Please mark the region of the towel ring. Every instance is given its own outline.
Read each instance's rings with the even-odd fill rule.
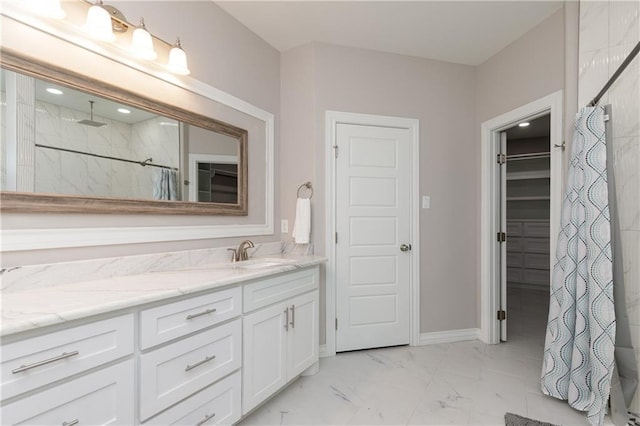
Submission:
[[[301,189],[302,190],[304,189],[302,188],[307,188],[311,191],[309,196],[305,198],[312,198],[313,194],[313,188],[311,182],[307,182],[301,185],[300,185],[297,191],[297,197],[300,198]]]

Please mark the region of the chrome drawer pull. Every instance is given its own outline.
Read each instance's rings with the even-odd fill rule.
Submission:
[[[289,309],[288,307],[283,311],[285,314],[285,320],[284,327],[287,332],[289,328]]]
[[[62,426],[74,426],[80,423],[78,419],[75,419],[70,422],[64,422],[63,421]]]
[[[213,413],[209,415],[205,415],[204,419],[200,421],[196,424],[196,426],[200,426],[207,422],[207,421],[215,416],[215,413]]]
[[[290,324],[292,328],[295,328],[295,305],[292,305],[291,308],[291,320]]]
[[[214,355],[212,356],[208,356],[204,359],[192,365],[187,365],[185,369],[185,371],[189,371],[199,366],[215,359],[217,357]]]
[[[210,313],[215,313],[217,309],[213,308],[215,309],[208,309],[202,312],[196,314],[192,314],[187,316],[186,319],[189,320],[205,315],[212,314]]]
[[[37,367],[41,366],[61,360],[80,354],[77,350],[72,352],[65,352],[60,355],[53,357],[49,359],[37,362],[27,365],[22,365],[18,368],[12,370],[12,373],[15,374]]]

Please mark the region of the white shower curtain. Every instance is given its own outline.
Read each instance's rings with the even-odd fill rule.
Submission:
[[[551,285],[551,294],[541,382],[543,393],[567,401],[573,408],[588,412],[589,423],[602,426],[606,412],[614,363],[614,348],[616,327],[613,292],[610,222],[607,185],[604,111],[601,106],[583,108],[577,115],[574,130],[571,161],[568,172],[566,189],[562,207],[561,221]]]
[[[156,168],[154,171],[153,181],[154,179],[153,198],[157,200],[177,200],[177,174],[175,170],[164,168]]]

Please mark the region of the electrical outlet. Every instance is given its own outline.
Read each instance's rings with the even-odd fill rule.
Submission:
[[[284,219],[285,220],[281,220],[281,233],[288,233],[288,220]]]
[[[430,196],[428,196],[424,195],[422,198],[422,208],[425,209],[429,209],[430,207]]]

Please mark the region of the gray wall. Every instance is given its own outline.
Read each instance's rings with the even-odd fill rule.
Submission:
[[[475,71],[473,67],[405,56],[324,44],[310,44],[282,53],[282,126],[284,130],[281,139],[282,161],[288,165],[282,172],[281,186],[283,218],[293,221],[296,186],[307,179],[314,183],[312,239],[318,253],[325,253],[325,187],[325,111],[333,110],[414,118],[420,119],[420,193],[432,196],[432,209],[420,211],[421,233],[419,237],[421,248],[421,331],[425,332],[476,327],[477,307],[476,293],[477,277],[476,245],[479,233],[475,226],[477,211],[475,183],[478,166],[476,156],[459,154],[475,151]]]

